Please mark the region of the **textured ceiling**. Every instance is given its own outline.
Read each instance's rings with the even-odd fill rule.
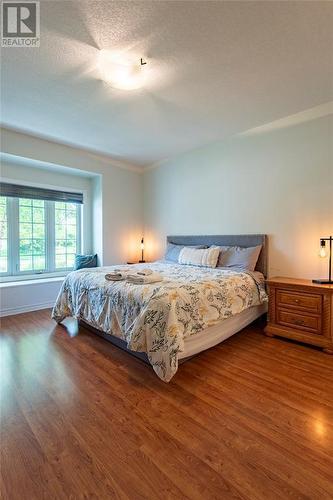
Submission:
[[[167,1],[120,2],[106,1],[49,1],[41,0],[41,48],[2,48],[2,68],[1,81],[2,121],[4,125],[97,151],[139,165],[145,165],[313,107],[333,99],[333,3],[316,1],[263,1],[259,2]],[[122,91],[113,89],[100,80],[96,66],[99,48],[124,51],[148,58],[149,74],[145,88],[138,91]]]

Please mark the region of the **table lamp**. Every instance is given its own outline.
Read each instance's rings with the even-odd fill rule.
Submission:
[[[333,284],[332,275],[332,245],[333,237],[329,235],[329,237],[320,239],[320,247],[319,256],[323,258],[327,256],[326,242],[329,242],[328,247],[329,245],[329,268],[328,279],[316,279],[312,280],[313,283],[324,284]]]

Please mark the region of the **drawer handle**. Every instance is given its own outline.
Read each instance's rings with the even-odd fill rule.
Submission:
[[[299,303],[299,299],[295,299],[295,301],[294,299],[295,303]]]
[[[304,320],[294,320],[294,323],[299,326],[303,326],[305,324]]]

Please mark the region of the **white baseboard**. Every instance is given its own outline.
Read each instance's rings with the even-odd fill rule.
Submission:
[[[0,317],[2,317],[14,315],[29,312],[45,309],[52,308],[54,305],[54,301],[50,302],[48,302],[31,305],[26,306],[22,306],[13,308],[9,308],[0,310]]]

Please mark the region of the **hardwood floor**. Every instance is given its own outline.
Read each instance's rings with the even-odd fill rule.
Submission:
[[[333,357],[313,348],[262,335],[263,324],[249,327],[225,342],[182,365],[170,384],[162,383],[148,366],[82,328],[77,336],[74,324],[67,330],[51,321],[49,310],[3,318],[1,324],[1,498],[6,499],[140,499],[226,499],[231,498],[254,499],[333,499]]]

